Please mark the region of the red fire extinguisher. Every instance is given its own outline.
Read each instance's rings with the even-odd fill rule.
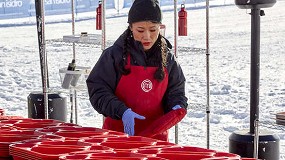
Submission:
[[[96,17],[96,30],[101,30],[102,28],[102,15],[101,17],[102,9],[102,2],[103,1],[99,0],[98,7],[96,9],[96,14],[97,12]]]
[[[178,23],[178,35],[181,36],[187,36],[187,11],[185,9],[185,5],[183,4],[181,4],[181,9],[178,13],[178,18],[179,16]]]

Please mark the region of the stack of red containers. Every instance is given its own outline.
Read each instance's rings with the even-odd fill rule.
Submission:
[[[102,146],[98,146],[98,144],[85,142],[83,141],[79,141],[80,138],[85,138],[93,136],[104,138],[109,137],[128,136],[124,133],[100,129],[92,127],[84,127],[78,126],[66,125],[60,124],[62,125],[51,126],[47,126],[43,128],[39,128],[34,131],[34,134],[38,135],[42,135],[43,133],[46,137],[43,139],[34,140],[30,142],[28,141],[16,143],[10,145],[10,153],[14,159],[21,160],[33,160],[42,159],[57,160],[60,155],[77,151],[81,151],[98,150],[98,147],[101,147],[101,150],[107,150]],[[46,139],[47,136],[63,137],[56,140],[54,139]]]
[[[32,141],[28,141],[21,143],[10,144],[10,153],[13,157],[14,160],[58,160],[60,154],[70,153],[72,152],[89,150],[91,146],[90,144],[86,143],[82,143],[78,144],[76,140],[44,140]]]
[[[35,134],[35,130],[39,128],[41,128],[49,126],[56,126],[63,125],[63,122],[52,120],[35,119],[23,118],[15,116],[6,116],[2,115],[1,117],[0,115],[0,157],[3,158],[8,158],[12,156],[9,152],[9,145],[16,142],[27,140],[42,138],[44,138],[47,136],[44,134]],[[54,136],[52,136],[53,139],[57,138]]]
[[[241,158],[239,155],[196,147],[175,145],[176,144],[144,137],[140,136],[129,136],[124,133],[91,127],[83,127],[75,124],[62,122],[57,120],[45,119],[31,119],[18,116],[5,116],[4,111],[0,109],[0,158],[9,158],[12,156],[14,160],[77,160],[81,159],[106,160],[161,160],[183,160],[187,159],[196,160],[254,160],[254,158]]]

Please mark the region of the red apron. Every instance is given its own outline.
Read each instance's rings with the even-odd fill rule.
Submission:
[[[162,100],[168,84],[168,74],[165,67],[165,76],[162,82],[158,82],[154,77],[154,73],[155,73],[158,67],[150,67],[138,66],[130,65],[130,56],[128,56],[127,68],[128,66],[131,70],[130,74],[122,76],[115,91],[115,95],[130,108],[135,112],[145,117],[147,119],[143,120],[135,119],[135,135],[139,133],[145,129],[149,125],[157,119],[164,115],[163,107],[162,104]],[[124,132],[124,129],[122,120],[115,120],[109,117],[106,117],[102,128],[117,131]],[[163,133],[152,137],[161,140],[168,141],[168,130]]]

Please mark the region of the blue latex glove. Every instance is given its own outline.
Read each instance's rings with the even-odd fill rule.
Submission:
[[[181,108],[181,106],[179,105],[174,105],[176,106],[172,107],[172,110],[176,110]]]
[[[137,119],[141,119],[141,120],[145,119],[145,117],[138,114],[134,112],[130,109],[127,109],[124,113],[122,117],[122,119],[124,127],[124,132],[128,134],[129,135],[133,136],[135,133],[134,129],[135,121],[134,119],[137,118]]]

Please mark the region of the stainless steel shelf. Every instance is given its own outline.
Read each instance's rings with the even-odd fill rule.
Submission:
[[[79,35],[67,35],[62,37],[64,38],[52,39],[46,40],[47,45],[48,44],[55,45],[59,45],[72,46],[74,43],[76,46],[83,47],[100,48],[102,43],[101,34],[87,34],[83,36]],[[202,55],[206,53],[206,49],[200,48],[188,47],[182,46],[178,46],[178,56],[186,56],[196,54],[200,54]],[[110,40],[106,42],[106,46],[111,46],[114,42],[114,40],[112,41]]]
[[[274,129],[278,130],[285,131],[285,120],[273,118],[270,118],[264,121],[260,121],[260,125],[267,128]]]
[[[188,47],[182,46],[178,46],[178,56],[186,56],[196,54],[200,54],[202,55],[206,53],[206,49],[200,48]]]
[[[97,35],[93,34],[95,35],[81,36],[77,35],[71,36],[73,35],[67,36],[63,36],[63,38],[54,39],[46,40],[47,45],[48,44],[55,45],[59,45],[72,46],[74,43],[77,46],[82,47],[86,47],[99,48],[101,45],[101,40],[99,35]]]

